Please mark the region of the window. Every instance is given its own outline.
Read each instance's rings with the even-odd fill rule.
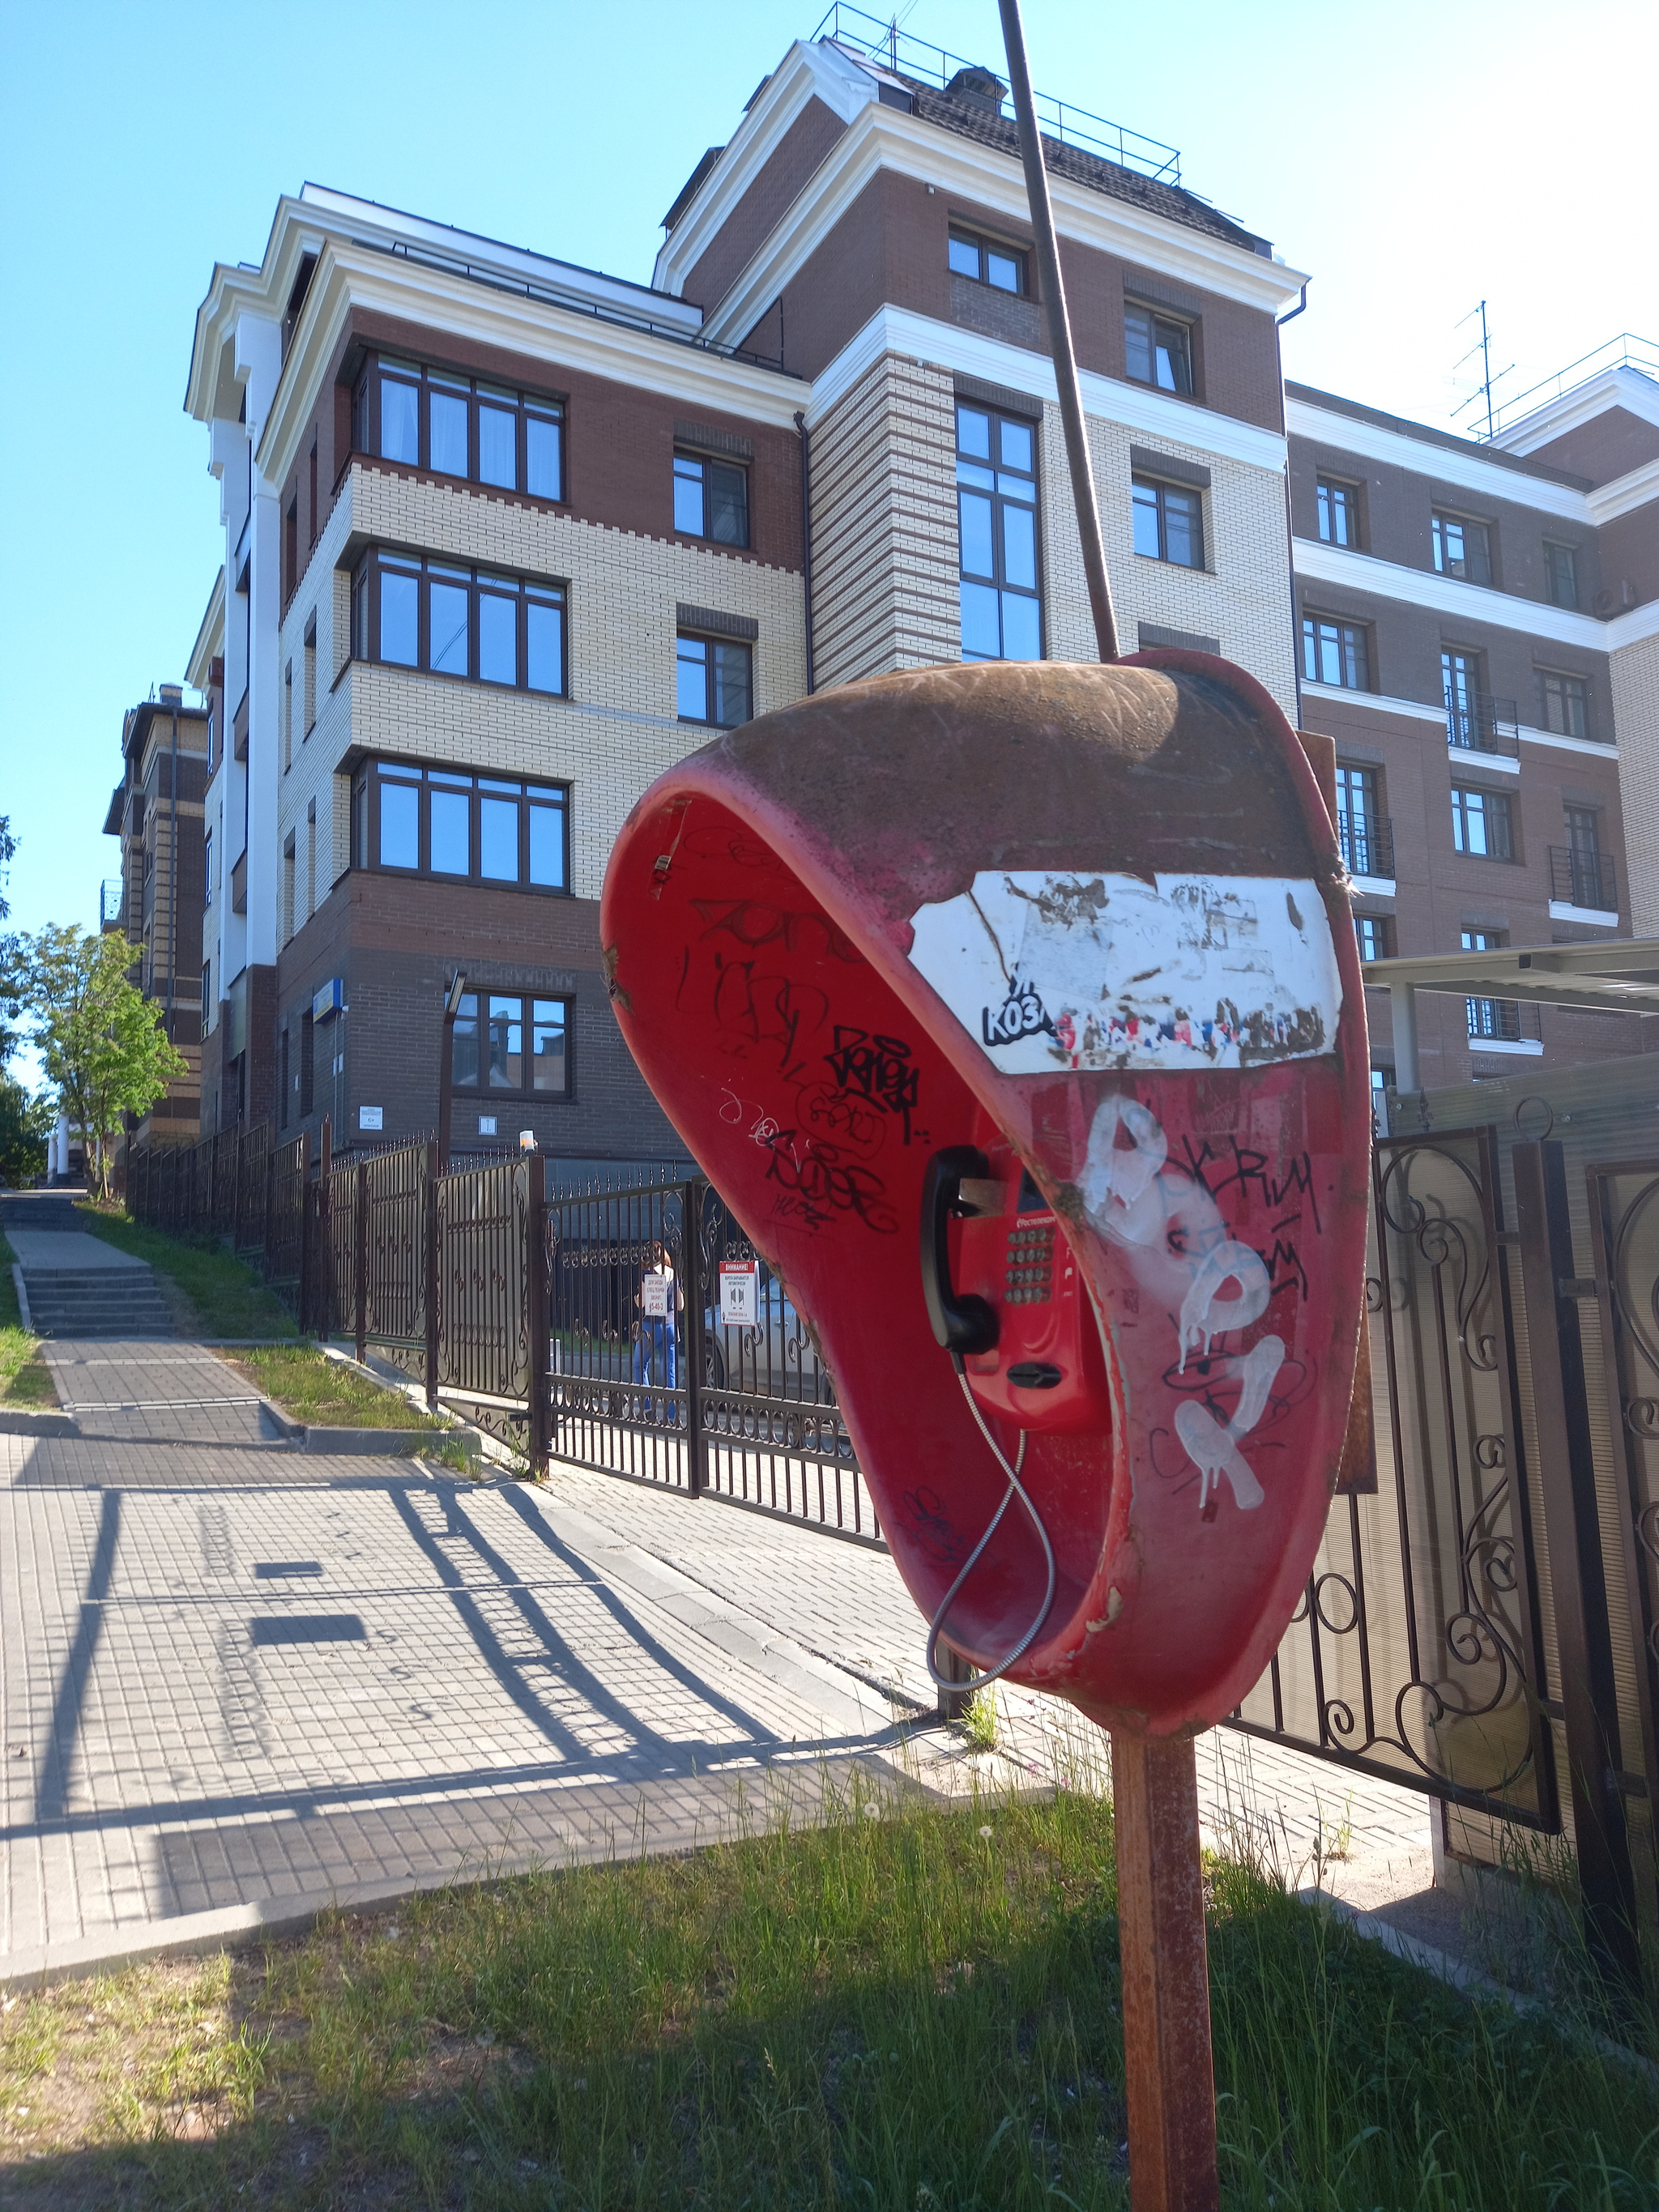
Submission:
[[[281,941],[286,945],[295,933],[296,911],[296,854],[295,836],[290,831],[283,849]]]
[[[204,908],[211,905],[214,893],[214,842],[212,831],[205,832],[204,842]]]
[[[1589,736],[1589,693],[1585,678],[1563,672],[1541,670],[1537,672],[1541,726],[1548,732],[1585,739]]]
[[[568,793],[564,787],[377,760],[359,769],[353,790],[353,862],[356,867],[553,891],[568,888]]]
[[[376,550],[364,556],[353,580],[353,653],[356,657],[551,694],[565,690],[565,595],[559,586]]]
[[[1042,649],[1037,566],[1036,428],[1031,422],[962,404],[957,408],[962,650],[964,661],[1041,659]]]
[[[1138,477],[1132,483],[1134,550],[1139,555],[1200,569],[1204,566],[1202,499],[1198,490]]]
[[[306,628],[303,642],[303,693],[302,696],[303,734],[307,738],[315,726],[317,710],[316,662],[316,617],[314,611]]]
[[[569,1000],[470,992],[462,995],[453,1028],[452,1073],[455,1090],[565,1097],[570,1096]]]
[[[289,1031],[284,1028],[280,1039],[280,1069],[279,1089],[281,1101],[279,1126],[285,1130],[289,1125],[290,1115],[290,1049]]]
[[[1343,860],[1355,875],[1376,878],[1392,877],[1394,870],[1391,837],[1381,817],[1377,773],[1374,769],[1339,765],[1336,770],[1339,839]]]
[[[1303,673],[1304,680],[1347,689],[1369,690],[1370,684],[1367,633],[1363,626],[1328,617],[1305,614],[1303,620]]]
[[[1508,861],[1514,858],[1510,796],[1507,794],[1453,785],[1451,793],[1454,848],[1458,853]]]
[[[1516,1002],[1472,997],[1466,999],[1468,1032],[1471,1039],[1519,1040],[1521,1033],[1518,1006]],[[1465,929],[1462,933],[1462,946],[1464,951],[1480,951],[1498,950],[1508,945],[1507,933],[1500,930]]]
[[[1392,925],[1389,918],[1359,915],[1355,917],[1356,936],[1361,961],[1382,960],[1391,957]]]
[[[1577,608],[1579,602],[1576,549],[1566,544],[1546,541],[1544,548],[1547,587],[1549,598],[1556,605],[1568,608]]]
[[[1358,547],[1359,541],[1358,509],[1358,487],[1336,480],[1319,477],[1316,485],[1319,538],[1324,542],[1345,547]]]
[[[1027,290],[1025,253],[1019,250],[967,232],[952,229],[949,235],[948,258],[951,270],[1008,293],[1024,295]]]
[[[745,547],[749,541],[748,475],[745,467],[678,451],[673,459],[674,526],[677,532],[708,538],[715,543]]]
[[[319,447],[317,435],[313,434],[308,455],[308,515],[309,544],[314,547],[319,532]]]
[[[297,586],[298,576],[297,494],[287,508],[283,521],[283,597],[284,606]]]
[[[752,714],[752,654],[749,644],[681,634],[677,640],[677,709],[680,720],[730,728],[745,723]]]
[[[211,994],[212,970],[210,959],[204,959],[200,985],[203,1027],[204,1030],[211,1026],[216,1009]]]
[[[1433,564],[1437,572],[1483,586],[1492,582],[1487,526],[1436,511],[1431,517]]]
[[[373,356],[359,382],[354,403],[353,440],[355,451],[555,501],[563,499],[563,407],[556,401],[386,356]]]
[[[313,1013],[308,1009],[301,1014],[299,1081],[299,1109],[301,1118],[309,1116],[314,1109],[314,1028]]]
[[[1595,806],[1565,805],[1564,811],[1567,845],[1565,854],[1567,882],[1564,887],[1559,883],[1560,871],[1552,865],[1552,896],[1560,896],[1563,888],[1572,904],[1588,909],[1616,910],[1617,900],[1610,868],[1604,870],[1599,836],[1599,811]]]
[[[291,661],[285,665],[282,714],[282,751],[284,773],[291,767],[292,756],[293,714],[293,670]]]
[[[1127,374],[1130,379],[1189,396],[1193,392],[1191,331],[1187,324],[1130,302],[1125,314]]]
[[[307,914],[314,913],[318,905],[317,889],[316,836],[316,804],[314,799],[308,803],[307,829],[307,861],[306,876]]]
[[[1482,715],[1483,696],[1480,682],[1480,669],[1478,654],[1449,647],[1442,651],[1443,698],[1446,714],[1448,741],[1452,747],[1481,748],[1485,742]]]

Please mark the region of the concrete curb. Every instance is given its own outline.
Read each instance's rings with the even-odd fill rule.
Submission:
[[[21,1325],[26,1331],[34,1334],[25,1279],[21,1263],[14,1263],[11,1271],[19,1308]]]
[[[443,1433],[433,1431],[312,1426],[294,1419],[266,1398],[259,1398],[260,1413],[290,1449],[309,1453],[338,1455],[413,1456]]]
[[[1442,1981],[1471,1998],[1501,2002],[1519,2014],[1547,2018],[1569,2039],[1583,2036],[1600,2055],[1638,2071],[1650,2081],[1659,2083],[1659,2066],[1622,2045],[1561,2018],[1558,2011],[1537,1999],[1512,1990],[1477,1968],[1399,1929],[1378,1916],[1361,1911],[1315,1886],[1297,1892],[1298,1901],[1343,1923],[1362,1939],[1377,1943],[1385,1951]]]
[[[38,1410],[0,1408],[0,1434],[29,1437],[79,1437],[82,1433],[78,1422],[74,1416],[60,1410]]]

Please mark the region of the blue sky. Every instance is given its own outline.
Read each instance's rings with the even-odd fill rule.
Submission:
[[[167,1],[56,0],[0,10],[0,622],[11,702],[0,753],[0,806],[21,841],[9,884],[14,927],[96,919],[99,880],[116,869],[116,845],[100,835],[125,708],[182,672],[222,550],[204,433],[181,411],[195,313],[216,261],[260,258],[277,194],[310,179],[627,276],[647,278],[662,216],[703,148],[727,137],[754,86],[821,11],[770,0],[605,0],[605,5],[300,1],[263,9]],[[1651,6],[1452,0],[1379,6],[1231,5],[1194,0],[1178,13],[1074,0],[1024,0],[1035,83],[1182,149],[1184,179],[1314,274],[1308,313],[1285,331],[1289,375],[1443,424],[1455,398],[1449,374],[1468,339],[1454,326],[1483,294],[1516,392],[1626,328],[1659,339],[1659,260],[1652,252],[1650,93],[1659,40]],[[899,0],[908,32],[1000,66],[995,0]]]

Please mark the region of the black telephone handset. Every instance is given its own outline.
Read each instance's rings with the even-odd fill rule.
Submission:
[[[962,1218],[975,1210],[963,1204],[962,1187],[964,1179],[988,1180],[991,1168],[986,1154],[969,1146],[943,1148],[930,1159],[925,1175],[921,1224],[921,1257],[923,1292],[930,1323],[937,1342],[959,1363],[966,1355],[988,1352],[997,1343],[1000,1326],[995,1310],[985,1298],[971,1293],[957,1294],[952,1283],[949,1245],[949,1224],[952,1217]]]
[[[927,1314],[936,1340],[952,1358],[981,1409],[1013,1422],[1022,1430],[1068,1432],[1106,1430],[1112,1425],[1110,1400],[1098,1329],[1079,1266],[1058,1217],[1010,1146],[1000,1145],[994,1160],[975,1146],[950,1146],[934,1154],[925,1172],[921,1224],[921,1277]],[[953,1221],[957,1252],[958,1289],[951,1262]]]

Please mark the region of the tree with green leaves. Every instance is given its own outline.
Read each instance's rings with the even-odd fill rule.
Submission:
[[[109,1140],[119,1131],[124,1114],[143,1115],[189,1067],[163,1031],[160,1007],[145,999],[128,978],[133,950],[122,933],[92,934],[72,927],[50,926],[27,941],[27,1002],[41,1061],[62,1111],[90,1146],[100,1194],[108,1196],[110,1183]]]
[[[48,1142],[56,1112],[55,1103],[48,1093],[31,1094],[20,1081],[0,1072],[0,1183],[14,1188],[27,1188],[45,1171]]]

